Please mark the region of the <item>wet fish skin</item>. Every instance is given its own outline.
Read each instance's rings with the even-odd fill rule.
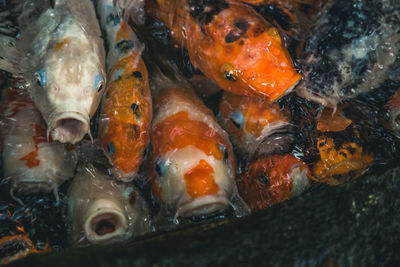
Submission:
[[[335,107],[341,102],[353,98],[362,93],[378,88],[387,80],[398,80],[400,72],[400,36],[399,32],[400,26],[400,6],[398,1],[385,0],[381,1],[373,0],[358,0],[354,1],[338,0],[331,3],[320,17],[315,26],[315,30],[305,42],[304,47],[304,53],[300,62],[303,74],[303,80],[296,89],[297,94],[310,100],[331,107]]]
[[[18,194],[34,194],[39,192],[48,193],[52,191],[57,192],[57,188],[66,180],[73,177],[75,168],[77,161],[77,155],[73,146],[47,140],[46,135],[46,126],[39,112],[25,90],[20,89],[17,87],[11,87],[3,92],[4,96],[1,103],[0,108],[1,117],[0,122],[1,127],[0,131],[3,169],[3,179],[10,184],[12,194],[14,192]]]
[[[151,230],[149,211],[146,203],[135,188],[131,184],[114,181],[112,177],[108,175],[105,169],[88,163],[84,163],[79,166],[75,177],[67,193],[68,203],[68,222],[71,226],[70,240],[73,245],[83,245],[88,243],[95,244],[105,244],[109,243],[120,242],[129,238],[143,234]]]
[[[47,123],[47,133],[52,139],[65,143],[77,143],[89,132],[89,120],[96,110],[104,90],[105,76],[104,58],[105,54],[100,30],[92,3],[87,0],[83,1],[77,0],[68,1],[64,0],[55,1],[54,9],[50,5],[50,1],[35,0],[22,2],[21,14],[18,18],[18,25],[20,29],[20,36],[16,39],[12,39],[1,36],[0,50],[6,56],[0,60],[0,68],[20,77],[27,81],[30,95]]]
[[[108,82],[102,105],[99,126],[99,141],[106,155],[114,167],[114,173],[117,178],[126,181],[132,180],[136,177],[144,157],[144,153],[145,149],[149,143],[149,132],[152,116],[152,103],[147,70],[141,56],[144,47],[131,29],[122,19],[120,15],[114,9],[112,0],[97,1],[96,6],[99,15],[102,28],[105,29],[109,51],[107,56]]]
[[[152,171],[152,192],[163,208],[173,217],[180,217],[203,216],[223,211],[228,208],[233,198],[238,195],[234,180],[235,170],[235,161],[231,146],[227,135],[217,123],[211,111],[191,92],[176,88],[170,88],[162,91],[155,99],[155,115],[151,130],[152,148],[151,157],[153,162]]]
[[[164,22],[170,30],[174,42],[185,47],[188,51],[191,60],[194,66],[223,89],[237,94],[259,96],[274,101],[290,91],[300,79],[278,30],[270,24],[248,6],[234,1],[190,1],[179,0],[175,1],[150,1],[148,8],[149,13]]]

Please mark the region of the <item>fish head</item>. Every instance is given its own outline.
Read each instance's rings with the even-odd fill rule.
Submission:
[[[34,84],[31,95],[47,124],[48,128],[48,136],[55,140],[65,143],[75,143],[79,141],[88,133],[90,134],[90,118],[95,112],[99,103],[105,87],[105,78],[104,65],[102,60],[96,52],[86,43],[76,38],[68,37],[51,46],[51,51],[46,56],[42,64],[35,73],[35,77]]]
[[[259,96],[274,101],[291,91],[301,78],[293,63],[291,57],[277,28],[265,20],[252,9],[245,5],[234,2],[214,16],[212,21],[208,23],[200,20],[193,22],[201,26],[187,27],[194,30],[188,30],[187,39],[189,55],[194,65],[198,68],[208,77],[214,80],[221,88],[239,95],[248,95]]]
[[[386,106],[387,106],[389,111],[390,117],[389,127],[392,132],[393,132],[395,136],[400,137],[400,90],[398,90],[390,99],[390,100]]]
[[[279,135],[279,140],[284,140],[285,144],[288,140],[285,136],[290,137],[290,131],[283,131],[284,127],[286,129],[291,128],[288,120],[282,112],[278,104],[264,100],[258,97],[240,96],[225,92],[219,107],[220,115],[219,114],[220,121],[223,126],[233,137],[235,144],[241,151],[241,153],[252,153],[257,149],[260,144],[270,137]]]
[[[283,155],[271,155],[260,157],[255,160],[250,162],[247,172],[243,174],[239,183],[239,188],[245,201],[248,203],[252,210],[264,209],[275,204],[303,193],[310,185],[310,179],[311,175],[307,165],[300,160],[289,154]]]
[[[224,159],[217,159],[212,156],[207,155],[201,150],[194,146],[190,145],[181,149],[170,152],[155,161],[155,167],[156,176],[153,182],[153,186],[152,191],[157,197],[179,216],[188,217],[209,215],[226,209],[230,203],[229,199],[233,190],[233,173]]]

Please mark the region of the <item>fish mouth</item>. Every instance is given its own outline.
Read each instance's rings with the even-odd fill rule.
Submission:
[[[50,117],[47,132],[47,137],[51,136],[52,140],[61,142],[62,143],[69,143],[74,144],[80,141],[88,133],[90,136],[89,127],[90,123],[90,119],[88,115],[84,115],[84,113],[78,112],[59,112],[61,113],[52,114]]]
[[[84,231],[87,238],[90,243],[108,243],[114,241],[122,240],[126,238],[128,227],[128,223],[126,218],[122,212],[118,210],[110,208],[103,209],[103,208],[97,211],[89,216],[86,221]]]
[[[196,198],[179,204],[178,206],[177,213],[178,216],[187,217],[199,216],[208,215],[224,210],[229,207],[230,203],[226,196],[222,195],[210,195]]]
[[[278,127],[266,136],[265,136],[263,140],[258,146],[254,154],[254,157],[257,158],[261,155],[281,154],[287,152],[290,148],[290,147],[296,139],[295,133],[296,129],[296,126],[291,124],[286,123]]]

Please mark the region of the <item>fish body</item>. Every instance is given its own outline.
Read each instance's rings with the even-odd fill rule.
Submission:
[[[301,194],[309,188],[311,184],[311,174],[308,167],[304,162],[289,154],[282,155],[265,155],[250,163],[247,171],[243,172],[238,179],[238,186],[240,194],[251,209],[253,211],[265,209],[273,205]]]
[[[398,80],[400,76],[400,6],[398,1],[385,0],[381,1],[375,0],[361,0],[353,1],[340,0],[332,1],[316,23],[314,31],[305,42],[303,52],[300,63],[303,75],[303,80],[296,89],[298,94],[312,101],[317,102],[326,106],[335,107],[341,102],[354,98],[360,94],[381,87],[386,80]]]
[[[1,36],[0,52],[2,56],[0,60],[0,68],[24,79],[27,83],[29,93],[47,124],[47,135],[57,141],[74,144],[79,141],[88,133],[90,134],[89,124],[90,118],[95,113],[104,90],[105,78],[105,54],[100,30],[92,2],[88,0],[62,0],[54,1],[54,8],[49,4],[53,1],[35,0],[33,1],[22,1],[21,12],[17,20],[20,32],[17,38]]]
[[[322,112],[321,116],[317,119],[317,129],[319,133],[317,137],[316,147],[319,153],[319,159],[311,168],[314,179],[319,182],[325,182],[331,185],[337,185],[358,177],[367,171],[369,166],[374,162],[374,154],[366,151],[363,147],[357,129],[355,129],[352,121],[342,116],[340,111],[333,113],[333,109],[325,108]]]
[[[394,134],[396,136],[400,138],[400,88],[390,99],[386,106],[389,112],[390,117],[388,125],[388,127]]]
[[[224,129],[230,134],[233,144],[238,148],[238,152],[242,155],[248,154],[253,155],[256,150],[263,150],[263,154],[268,150],[269,155],[274,152],[281,152],[292,142],[294,137],[291,133],[293,126],[289,122],[288,118],[284,115],[277,103],[270,102],[257,97],[243,96],[235,95],[224,91],[219,107],[219,121]]]
[[[228,209],[232,200],[237,194],[234,178],[235,174],[235,161],[231,146],[227,135],[217,123],[212,113],[193,92],[173,88],[164,90],[155,98],[155,115],[152,125],[151,133],[153,168],[152,193],[165,209],[177,217],[205,216]]]
[[[160,1],[150,2],[148,9],[149,13],[165,23],[169,29],[174,42],[185,47],[194,66],[223,89],[236,94],[258,96],[274,101],[290,91],[300,79],[300,75],[295,68],[278,30],[265,20],[250,7],[246,5],[232,1],[187,1],[183,0],[169,1]]]
[[[102,104],[99,126],[99,141],[106,155],[114,167],[114,173],[117,178],[125,181],[133,179],[137,174],[140,166],[143,160],[145,149],[149,143],[149,132],[152,116],[152,103],[147,70],[145,64],[141,58],[141,54],[143,47],[137,39],[130,27],[124,22],[118,13],[114,12],[112,0],[97,1],[97,8],[101,24],[106,33],[108,46],[109,46],[107,58],[108,79],[107,92],[104,96]]]
[[[125,183],[123,184],[113,180],[113,178],[107,174],[106,170],[87,163],[80,166],[68,191],[68,218],[71,225],[71,234],[70,239],[72,244],[83,244],[87,243],[96,244],[103,244],[126,240],[131,237],[139,235],[150,231],[150,220],[147,206],[144,200],[132,185]]]
[[[32,194],[40,192],[48,193],[54,190],[66,180],[73,177],[75,168],[77,161],[77,155],[72,145],[67,145],[52,141],[48,141],[46,135],[46,125],[38,111],[26,91],[17,87],[12,87],[3,91],[4,96],[0,106],[1,120],[1,128],[0,132],[3,169],[3,179],[5,179],[10,183],[12,191],[23,194]]]

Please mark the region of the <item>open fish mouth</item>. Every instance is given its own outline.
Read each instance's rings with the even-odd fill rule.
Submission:
[[[296,138],[295,134],[296,130],[296,126],[292,125],[293,124],[284,123],[266,135],[263,140],[258,146],[254,155],[256,159],[260,155],[264,155],[279,154],[288,151],[290,146],[292,145]]]
[[[106,243],[111,241],[116,240],[116,241],[125,239],[127,233],[128,227],[128,223],[126,218],[120,210],[110,209],[101,209],[94,213],[90,215],[87,219],[85,223],[85,227],[84,231],[87,238],[89,242],[94,243]]]
[[[200,197],[178,204],[177,214],[178,216],[187,217],[198,216],[209,215],[226,209],[230,206],[230,202],[225,195],[210,195],[206,196]]]
[[[89,129],[90,124],[90,120],[89,116],[84,114],[80,112],[59,112],[61,113],[52,114],[50,117],[47,132],[47,137],[51,137],[52,140],[61,142],[62,143],[69,143],[74,144],[82,140],[84,136],[88,133],[90,134]]]

